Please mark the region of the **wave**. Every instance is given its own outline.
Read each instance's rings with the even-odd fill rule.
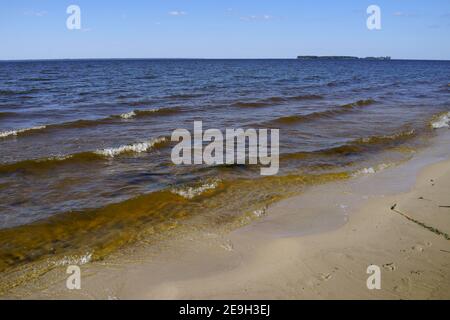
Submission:
[[[450,127],[450,112],[445,112],[433,117],[433,118],[430,124],[433,129],[437,129],[446,128]]]
[[[12,163],[0,164],[0,173],[11,173],[19,171],[35,171],[52,169],[57,166],[72,163],[77,163],[99,161],[103,160],[106,158],[113,158],[119,155],[127,154],[140,153],[160,148],[166,145],[171,140],[166,137],[160,137],[146,142],[138,143],[111,148],[100,149],[95,151],[89,151],[66,155],[60,155],[39,159],[30,159]]]
[[[31,131],[35,131],[42,130],[46,128],[46,126],[35,126],[35,127],[20,129],[16,130],[12,130],[8,131],[0,132],[0,138],[5,138],[11,136],[17,136]]]
[[[77,154],[52,156],[45,158],[37,159],[33,159],[23,160],[18,162],[1,164],[0,167],[0,173],[4,173],[4,174],[17,172],[18,171],[32,171],[49,170],[54,168],[57,166],[75,162],[79,163],[82,162],[92,162],[92,161],[104,159],[103,157],[94,153],[90,152],[82,152]]]
[[[376,136],[376,135],[364,138],[359,138],[352,141],[347,144],[330,149],[320,150],[315,153],[321,154],[345,154],[361,152],[368,151],[375,149],[378,147],[385,147],[400,143],[413,138],[417,135],[414,129],[403,131],[396,133],[388,135],[382,135]]]
[[[236,107],[249,108],[255,108],[259,107],[270,106],[291,101],[314,100],[324,99],[319,95],[310,94],[306,95],[290,96],[282,97],[276,96],[263,99],[255,101],[239,101],[232,104],[232,106]]]
[[[346,144],[330,148],[309,152],[301,152],[289,153],[280,155],[280,160],[284,161],[288,160],[301,159],[320,156],[346,155],[359,154],[365,152],[375,151],[387,147],[402,143],[417,136],[416,130],[410,129],[389,135],[371,136],[370,137],[354,139]]]
[[[156,146],[161,145],[168,141],[165,136],[160,138],[154,139],[147,142],[137,143],[136,144],[126,145],[114,148],[108,148],[100,150],[95,151],[95,153],[106,157],[114,157],[118,155],[129,153],[140,153],[145,152],[150,149]]]
[[[0,173],[8,173],[23,170],[29,170],[50,169],[57,165],[76,162],[89,162],[109,158],[113,158],[120,155],[146,152],[164,147],[171,140],[167,137],[159,137],[149,141],[116,147],[65,155],[51,156],[46,158],[25,160],[14,163],[9,163],[0,165]],[[281,155],[281,160],[296,159],[313,156],[334,155],[340,154],[340,155],[356,153],[367,151],[375,146],[383,146],[404,141],[417,135],[415,130],[408,130],[390,135],[373,136],[356,139],[347,144],[327,149],[323,149],[311,152],[300,152]],[[186,195],[195,194],[203,188],[189,188],[184,191]]]
[[[389,135],[372,136],[364,138],[361,138],[354,141],[355,144],[365,145],[376,144],[380,144],[393,141],[396,141],[408,139],[413,137],[416,136],[416,130],[412,129],[411,130],[403,131]]]
[[[177,107],[172,107],[174,108],[159,108],[144,110],[134,110],[127,113],[121,114],[119,117],[123,119],[129,119],[143,116],[156,115],[167,115],[179,113],[181,109]]]
[[[81,255],[65,256],[62,258],[55,261],[54,260],[50,260],[47,262],[51,265],[58,266],[79,265],[83,265],[88,263],[92,260],[93,254],[93,252],[86,252],[85,254]]]
[[[371,99],[366,100],[359,100],[353,103],[348,104],[340,106],[339,107],[323,111],[314,112],[309,114],[303,115],[294,115],[282,117],[265,123],[268,125],[279,124],[283,125],[284,124],[292,124],[296,123],[309,121],[317,119],[328,118],[347,113],[352,112],[356,108],[370,105],[375,103],[375,101]]]
[[[125,113],[120,115],[120,118],[124,119],[128,119],[133,118],[136,116],[136,112],[134,111],[130,111],[132,112]]]
[[[283,102],[287,101],[287,98],[281,97],[280,97],[274,96],[276,97],[271,97],[264,99],[260,100],[260,102],[265,103],[276,103]]]
[[[21,136],[43,131],[46,130],[48,131],[56,129],[83,128],[113,123],[114,120],[119,119],[129,119],[150,116],[152,115],[157,116],[164,116],[179,113],[181,109],[177,107],[171,108],[165,108],[142,110],[135,110],[119,115],[114,115],[104,118],[92,120],[78,120],[57,124],[53,124],[38,126],[33,127],[29,128],[0,132],[0,138],[6,138],[12,136]]]
[[[210,182],[201,185],[197,187],[193,187],[175,188],[171,189],[171,192],[178,195],[182,197],[190,200],[208,191],[210,191],[216,189],[219,185],[221,181],[217,179]]]

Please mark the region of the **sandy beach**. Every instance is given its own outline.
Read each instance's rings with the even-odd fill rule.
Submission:
[[[441,135],[434,144],[405,164],[341,182],[335,182],[313,187],[301,195],[281,201],[268,208],[260,219],[242,228],[229,232],[211,233],[175,240],[161,248],[137,246],[127,250],[125,254],[82,266],[82,289],[70,291],[65,286],[66,276],[64,267],[55,269],[36,280],[16,288],[3,298],[100,299],[450,299],[450,197],[450,161],[448,157],[449,135]],[[369,290],[365,284],[369,276],[366,272],[368,265],[378,265],[381,270],[381,290]]]

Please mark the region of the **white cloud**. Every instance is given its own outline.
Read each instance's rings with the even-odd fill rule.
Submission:
[[[46,15],[47,15],[48,12],[46,11],[27,11],[23,13],[25,14],[23,15],[29,16],[42,17]]]
[[[274,19],[273,18],[272,16],[266,14],[264,15],[256,15],[244,16],[240,17],[241,20],[246,21],[270,20]]]
[[[187,15],[187,13],[183,11],[173,11],[169,12],[169,15],[176,16],[180,16]]]

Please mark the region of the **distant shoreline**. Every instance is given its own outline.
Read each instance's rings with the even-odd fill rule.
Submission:
[[[298,56],[297,59],[302,60],[391,60],[390,56],[370,57],[364,57],[364,58],[353,56],[314,56],[308,55],[310,56]]]

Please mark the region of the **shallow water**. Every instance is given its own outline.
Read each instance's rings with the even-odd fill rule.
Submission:
[[[199,227],[228,223],[287,195],[302,191],[305,186],[371,172],[364,168],[369,164],[376,170],[407,159],[434,134],[431,123],[445,128],[448,119],[439,115],[450,110],[450,61],[335,61],[259,60],[85,60],[66,61],[0,62],[0,265],[1,269],[72,250],[78,253],[92,251],[101,256],[142,236],[163,232],[195,217]],[[193,129],[193,120],[202,120],[205,128],[280,128],[280,172],[278,176],[262,178],[257,167],[248,166],[174,166],[170,159],[170,135],[175,128]]]

